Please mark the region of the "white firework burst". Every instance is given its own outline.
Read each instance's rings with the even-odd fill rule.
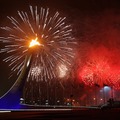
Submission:
[[[34,7],[30,6],[30,11],[26,12],[20,11],[18,11],[18,16],[14,17],[6,17],[10,20],[10,24],[9,24],[5,27],[1,27],[1,29],[5,30],[5,32],[4,36],[0,37],[0,41],[1,41],[5,44],[5,48],[1,49],[0,53],[6,52],[8,56],[2,61],[9,62],[9,66],[11,66],[11,70],[14,71],[12,72],[17,71],[17,75],[19,75],[23,68],[26,55],[31,51],[32,51],[32,57],[31,66],[28,74],[28,78],[32,76],[33,76],[34,79],[38,80],[44,80],[46,81],[55,77],[58,77],[55,68],[57,67],[58,63],[65,64],[70,68],[73,60],[75,56],[74,45],[77,43],[72,35],[72,30],[71,25],[67,25],[66,22],[66,17],[61,17],[57,11],[53,16],[49,11],[49,8],[46,9],[42,8]],[[35,42],[36,46],[34,48],[33,45]]]
[[[60,64],[58,67],[58,76],[61,78],[65,78],[63,77],[67,76],[68,70],[67,66],[63,64]]]
[[[32,80],[34,80],[34,79],[38,81],[39,81],[38,77],[39,79],[38,75],[39,77],[41,73],[41,68],[37,66],[35,67],[33,67],[30,72],[31,76],[32,76]]]

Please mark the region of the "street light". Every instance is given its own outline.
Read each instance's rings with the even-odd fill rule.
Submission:
[[[103,89],[103,94],[104,104],[106,101],[106,92],[107,94],[110,90],[110,87],[108,86],[104,86]]]

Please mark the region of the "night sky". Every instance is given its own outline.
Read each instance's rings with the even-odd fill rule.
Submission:
[[[81,71],[81,69],[84,65],[89,58],[90,60],[90,56],[94,57],[95,55],[95,58],[99,56],[105,56],[105,58],[109,58],[109,62],[111,66],[115,69],[119,69],[120,63],[119,58],[120,60],[119,52],[120,54],[120,1],[118,0],[0,0],[0,26],[3,26],[7,24],[7,17],[5,16],[15,16],[18,10],[22,11],[20,10],[26,11],[29,9],[29,5],[41,7],[48,7],[53,11],[59,11],[60,14],[67,17],[67,22],[73,25],[73,34],[75,38],[78,42],[78,49],[76,62],[78,66],[77,66]],[[8,77],[10,72],[10,68],[7,67],[9,63],[6,63],[2,62],[2,58],[3,59],[5,55],[4,54],[0,54],[0,96],[4,94],[12,85],[14,82],[16,78],[11,80],[12,79],[8,80]],[[0,43],[0,48],[3,48],[2,43]],[[0,34],[4,34],[3,33],[0,29]]]

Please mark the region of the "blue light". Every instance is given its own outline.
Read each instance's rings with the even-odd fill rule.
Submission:
[[[13,94],[14,93],[8,93],[7,95],[0,99],[0,109],[20,109],[20,103],[19,105],[20,99],[20,94],[21,96],[20,91],[17,91],[17,92]]]
[[[103,90],[104,88],[104,91],[110,91],[112,89],[108,86],[104,86]]]

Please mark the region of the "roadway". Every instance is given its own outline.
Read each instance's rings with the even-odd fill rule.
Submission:
[[[70,109],[29,109],[13,110],[1,110],[0,115],[0,120],[16,120],[20,119],[24,120],[28,119],[33,120],[116,120],[120,119],[120,109],[103,110],[97,109],[72,109],[68,108]]]

